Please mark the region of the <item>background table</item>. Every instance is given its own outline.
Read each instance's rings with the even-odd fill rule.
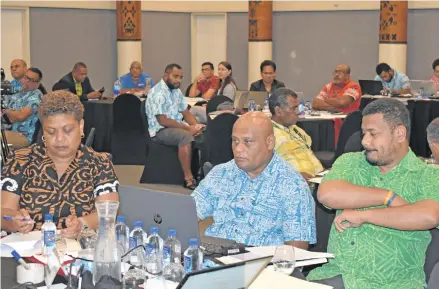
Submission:
[[[334,121],[329,119],[299,119],[297,125],[301,128],[311,137],[312,141],[312,145],[311,147],[312,151],[335,151],[335,138]]]

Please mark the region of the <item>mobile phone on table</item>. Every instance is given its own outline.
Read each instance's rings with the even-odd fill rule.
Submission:
[[[103,87],[99,90],[99,94],[100,92],[102,94],[105,90],[105,88]]]

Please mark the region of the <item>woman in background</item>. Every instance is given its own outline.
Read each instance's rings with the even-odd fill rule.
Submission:
[[[232,76],[232,68],[231,64],[225,61],[223,61],[219,63],[218,68],[218,75],[220,79],[220,83],[219,88],[217,92],[218,95],[224,95],[228,97],[231,101],[234,101],[234,99],[237,88],[236,84]]]
[[[94,229],[98,228],[98,217],[95,207],[95,202],[102,200],[119,200],[117,189],[119,184],[110,157],[107,153],[99,153],[81,144],[81,139],[84,135],[83,106],[77,96],[65,90],[60,90],[49,93],[43,97],[38,109],[38,114],[43,130],[43,142],[11,152],[2,170],[2,180],[0,181],[2,214],[13,218],[13,220],[1,220],[1,227],[4,231],[27,233],[33,230],[40,230],[43,223],[45,214],[53,214],[53,220],[63,237],[74,238],[86,227]]]
[[[434,73],[430,80],[432,80],[435,84],[436,92],[438,92],[439,94],[439,58],[435,60],[432,65],[434,72]]]

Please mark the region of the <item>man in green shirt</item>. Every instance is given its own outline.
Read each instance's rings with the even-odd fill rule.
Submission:
[[[420,289],[425,287],[424,264],[426,251],[431,239],[429,229],[439,226],[439,170],[426,164],[416,157],[409,147],[410,131],[410,120],[408,111],[402,102],[392,99],[380,99],[371,103],[364,109],[362,127],[364,152],[344,154],[335,163],[331,171],[327,174],[318,190],[318,200],[326,206],[338,210],[332,226],[327,251],[335,254],[335,258],[325,265],[310,272],[307,280],[321,280],[339,278],[340,288],[353,289]]]

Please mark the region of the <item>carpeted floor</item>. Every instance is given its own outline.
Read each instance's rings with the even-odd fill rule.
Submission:
[[[140,184],[139,182],[141,175],[143,171],[143,166],[129,165],[115,165],[114,167],[119,180],[120,184],[125,185],[132,186],[141,187],[153,190],[169,192],[174,193],[185,194],[189,195],[192,191],[186,189],[182,186],[171,185],[151,184]],[[212,219],[208,217],[208,219],[201,221],[199,225],[200,234],[203,234],[206,228],[212,223]]]

